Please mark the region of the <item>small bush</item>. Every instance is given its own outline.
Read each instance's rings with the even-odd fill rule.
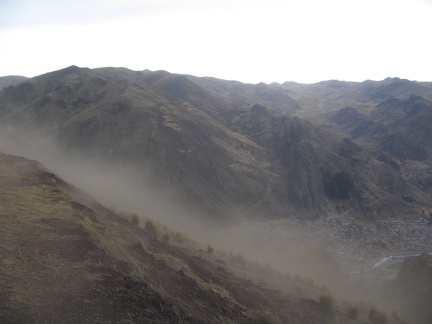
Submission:
[[[369,315],[369,321],[374,324],[387,324],[388,322],[388,320],[385,314],[384,314],[375,308],[374,308],[370,310]]]
[[[393,310],[391,316],[391,321],[389,322],[393,322],[401,324],[408,324],[408,322],[401,318],[397,312],[398,311]]]
[[[177,231],[172,234],[172,236],[174,241],[178,243],[182,243],[190,241],[186,235],[178,231]]]
[[[322,294],[319,299],[319,302],[322,307],[327,311],[333,311],[334,305],[334,299],[331,295],[326,293],[327,294]]]
[[[131,217],[131,223],[137,226],[139,225],[140,219],[138,215],[134,213],[133,213]]]
[[[172,234],[171,236],[170,232],[166,232],[162,237],[163,240],[168,242],[169,241],[172,239]]]
[[[211,254],[214,252],[214,248],[210,245],[208,245],[207,247],[207,251],[210,255]]]
[[[246,264],[246,260],[243,256],[242,254],[238,254],[237,257],[237,262],[242,266],[244,266]]]
[[[149,220],[147,220],[145,224],[144,229],[156,236],[158,235],[158,231],[157,227],[153,221]]]

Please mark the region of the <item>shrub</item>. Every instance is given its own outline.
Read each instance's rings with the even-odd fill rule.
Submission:
[[[333,311],[334,305],[334,299],[331,295],[326,293],[327,294],[322,294],[319,299],[319,302],[322,307],[327,311]]]
[[[398,311],[393,310],[391,315],[392,321],[390,322],[393,322],[401,324],[408,324],[408,322],[401,318],[397,312]]]
[[[145,225],[144,229],[156,236],[158,235],[158,231],[157,227],[153,221],[149,220],[147,220],[145,224]]]
[[[186,235],[178,231],[177,231],[172,234],[172,236],[174,241],[178,243],[182,243],[190,241]]]
[[[133,213],[131,217],[131,223],[137,226],[139,225],[140,219],[138,215],[134,213]]]
[[[374,308],[370,310],[369,315],[369,321],[374,324],[387,324],[388,322],[386,315],[381,312],[375,308]]]
[[[238,254],[237,257],[237,262],[242,266],[244,266],[246,262],[246,260],[243,256],[242,254]]]
[[[210,245],[208,245],[207,247],[207,251],[210,255],[211,254],[214,252],[214,248]]]

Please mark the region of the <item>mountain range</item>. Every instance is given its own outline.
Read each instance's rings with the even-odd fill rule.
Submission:
[[[83,154],[86,158],[112,163],[127,163],[138,170],[138,177],[156,189],[182,202],[190,212],[219,222],[246,217],[274,218],[295,217],[315,219],[334,213],[342,214],[346,212],[366,218],[383,218],[413,213],[429,207],[428,196],[429,180],[417,181],[414,176],[406,176],[401,165],[408,159],[421,160],[428,173],[429,150],[425,130],[417,128],[415,135],[408,127],[415,127],[417,118],[425,120],[430,112],[428,99],[411,94],[427,96],[432,90],[431,85],[396,79],[387,79],[381,82],[367,81],[361,84],[332,81],[311,85],[293,84],[243,84],[238,82],[173,74],[163,71],[133,71],[122,68],[87,69],[72,67],[49,73],[3,88],[0,95],[0,122],[5,136],[26,141],[30,139],[41,145],[48,140],[54,140],[64,155]],[[422,102],[423,108],[412,108],[411,121],[398,122],[395,129],[378,131],[383,127],[391,128],[397,118],[404,118],[402,105],[408,105],[410,101]],[[349,117],[348,123],[336,114],[344,113],[329,109],[327,105],[343,106],[352,102],[359,115]],[[409,94],[410,98],[389,100],[386,96]],[[398,114],[388,107],[397,101]],[[425,143],[412,147],[411,142],[421,143]],[[398,128],[406,131],[401,137]]]

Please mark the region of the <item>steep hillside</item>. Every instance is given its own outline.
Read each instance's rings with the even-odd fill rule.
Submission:
[[[20,322],[46,322],[161,323],[267,323],[331,323],[335,318],[346,323],[351,322],[344,314],[319,304],[316,298],[302,298],[276,290],[265,288],[252,281],[236,277],[232,274],[230,265],[194,248],[158,240],[151,232],[141,229],[105,208],[76,188],[63,181],[37,162],[0,153],[0,219],[2,225],[0,231],[0,321],[5,323]]]
[[[385,163],[376,160],[358,146],[349,141],[294,117],[279,115],[261,105],[249,105],[204,89],[187,77],[162,72],[134,71],[110,68],[91,70],[73,66],[28,80],[16,86],[3,89],[0,95],[0,122],[5,133],[1,136],[32,142],[31,147],[42,148],[50,140],[54,140],[66,158],[76,154],[108,163],[124,163],[138,170],[138,177],[159,191],[175,197],[187,205],[189,210],[215,220],[225,220],[243,216],[278,217],[296,216],[312,219],[335,212],[356,214],[373,218],[415,213],[427,203],[427,198],[415,188],[404,183],[398,173]],[[407,204],[403,197],[412,197],[416,203]]]
[[[185,102],[145,88],[125,80],[112,80],[90,70],[73,67],[39,77],[2,93],[1,123],[14,134],[15,126],[25,125],[27,131],[41,138],[55,138],[64,152],[79,152],[89,158],[95,158],[111,162],[125,162],[137,168],[158,188],[165,191],[173,191],[195,211],[204,208],[205,214],[216,214],[220,217],[226,216],[233,207],[250,204],[263,189],[249,179],[256,178],[262,184],[268,182],[265,150],[240,134],[235,134],[202,111]]]
[[[295,213],[299,211],[304,214],[318,214],[334,210],[334,201],[329,202],[323,198],[323,186],[325,197],[335,198],[330,192],[338,191],[331,182],[331,177],[346,170],[340,165],[353,158],[359,165],[358,157],[349,156],[355,152],[359,156],[364,154],[352,148],[342,147],[350,144],[327,132],[311,131],[314,127],[298,119],[291,123],[292,118],[277,116],[270,111],[275,110],[286,112],[286,107],[295,107],[293,111],[299,108],[298,104],[290,105],[290,98],[281,100],[279,105],[278,100],[285,95],[275,93],[282,90],[286,95],[286,90],[277,84],[267,85],[263,84],[255,85],[243,84],[239,82],[187,76],[187,81],[184,76],[172,75],[163,71],[153,73],[149,71],[136,72],[120,69],[104,68],[97,71],[109,76],[134,80],[142,85],[184,100],[215,117],[229,129],[246,136],[262,146],[270,149],[268,153],[274,173],[284,175],[272,190],[270,195],[281,196],[277,203],[280,209]],[[360,176],[370,180],[356,178],[354,183],[367,183],[376,188],[371,182],[384,181],[385,191],[389,190],[400,198],[403,190],[407,190],[399,176],[386,168],[382,169],[376,165]],[[372,198],[353,194],[353,190],[350,197],[352,201],[356,201],[354,209],[344,206],[346,202],[336,201],[336,208],[358,210],[361,206],[371,204],[380,209],[379,204],[375,206],[376,200],[383,201],[386,194],[378,194]],[[335,89],[351,88],[356,83],[340,82],[322,82]],[[236,109],[237,105],[234,99],[256,106],[249,109]],[[267,110],[262,106],[258,109],[260,102],[268,104],[271,109]],[[265,111],[266,118],[260,118],[256,111]],[[375,189],[360,189],[368,196]],[[266,200],[260,200],[253,208],[266,204]],[[287,132],[296,132],[298,136],[290,136],[288,141]],[[294,129],[288,130],[280,126],[285,123]],[[376,211],[369,209],[360,211],[365,214]],[[421,193],[418,200],[425,200]],[[392,210],[383,213],[395,214]],[[398,204],[397,200],[392,200],[392,204]],[[367,116],[359,118],[367,121]],[[238,120],[243,124],[239,128]],[[272,143],[278,142],[278,148]],[[329,151],[336,152],[329,156]],[[334,158],[341,155],[343,159]],[[267,135],[263,137],[263,129]],[[323,99],[316,96],[315,100]],[[285,160],[281,166],[280,160]],[[344,155],[338,152],[345,151]],[[321,178],[322,182],[316,181]]]

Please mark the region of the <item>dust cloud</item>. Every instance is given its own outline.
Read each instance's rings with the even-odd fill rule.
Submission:
[[[311,279],[318,286],[325,286],[337,296],[355,301],[369,299],[370,295],[366,289],[356,286],[343,275],[337,265],[323,247],[324,242],[311,241],[298,227],[290,229],[290,223],[273,221],[266,222],[248,219],[238,219],[230,226],[213,228],[213,224],[207,224],[200,215],[195,215],[175,194],[157,189],[150,179],[151,175],[145,173],[136,166],[125,162],[115,163],[89,158],[83,154],[72,154],[65,152],[53,138],[38,138],[23,130],[11,132],[4,129],[0,134],[0,151],[9,154],[23,156],[40,162],[60,177],[88,194],[107,207],[120,211],[131,212],[151,218],[176,230],[182,231],[194,239],[205,244],[210,244],[220,251],[232,252],[241,255],[248,260],[268,265],[283,274],[296,275]]]
[[[186,206],[174,192],[158,188],[152,179],[153,175],[135,165],[124,162],[113,162],[100,159],[92,158],[85,154],[77,152],[72,153],[64,151],[55,139],[46,137],[36,138],[31,131],[19,130],[15,129],[13,133],[6,131],[0,132],[0,151],[9,154],[21,156],[37,161],[44,165],[49,171],[54,173],[67,182],[88,194],[103,205],[116,211],[122,211],[148,217],[187,232],[200,232],[208,226]]]

